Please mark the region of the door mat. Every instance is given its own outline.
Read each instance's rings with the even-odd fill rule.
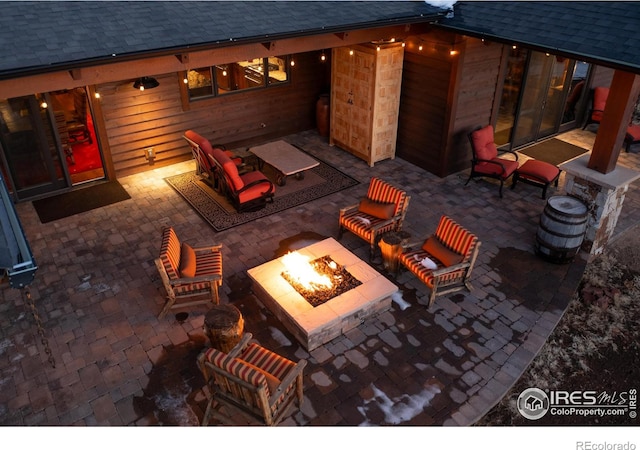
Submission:
[[[32,202],[35,209],[40,219],[41,223],[46,223],[112,204],[131,198],[118,181],[110,181],[68,192],[59,195],[38,200]]]
[[[588,152],[589,150],[574,145],[556,138],[552,138],[529,147],[516,150],[518,152],[538,160],[547,162],[556,166],[569,160]]]
[[[214,230],[222,231],[264,217],[283,211],[359,184],[356,180],[314,156],[320,164],[304,173],[304,178],[288,177],[284,186],[276,186],[273,203],[269,203],[263,208],[256,211],[238,212],[225,197],[215,191],[201,180],[200,176],[193,171],[165,178],[166,182],[181,195],[184,200],[209,223]],[[262,172],[275,184],[275,172],[266,164]]]

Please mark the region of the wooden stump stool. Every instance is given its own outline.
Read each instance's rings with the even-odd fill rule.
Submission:
[[[397,232],[390,232],[383,234],[383,235],[378,244],[381,250],[384,268],[391,273],[396,273],[398,269],[398,258],[402,250],[404,243],[405,245],[410,237],[409,233],[402,231]]]
[[[228,354],[242,338],[244,326],[244,320],[240,312],[235,306],[227,304],[219,304],[211,308],[205,316],[204,324],[203,328],[211,343],[212,347]]]

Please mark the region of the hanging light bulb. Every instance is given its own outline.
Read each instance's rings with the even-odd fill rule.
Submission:
[[[353,56],[354,52],[353,50],[350,50],[349,53],[350,56]]]
[[[48,106],[47,102],[43,100],[40,105],[42,109],[46,109]]]
[[[323,50],[320,57],[320,60],[324,62],[326,60],[326,56],[324,52],[324,50]]]
[[[94,96],[97,100],[98,99],[101,97],[99,92],[95,92]]]
[[[421,43],[418,48],[419,51],[422,51],[423,50],[423,46]]]
[[[382,48],[378,45],[376,49],[378,51],[382,50],[380,49]]]
[[[290,63],[290,64],[292,67],[295,66],[295,61],[292,59]]]

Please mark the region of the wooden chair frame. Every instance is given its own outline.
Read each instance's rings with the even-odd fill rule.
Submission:
[[[450,234],[458,239],[464,238],[472,240],[469,251],[463,256],[463,260],[459,263],[444,267],[439,261],[433,261],[439,263],[437,268],[433,270],[424,269],[420,262],[425,257],[432,259],[436,258],[420,247],[424,241],[409,243],[403,246],[403,251],[399,258],[398,271],[395,276],[398,276],[403,266],[424,282],[423,277],[432,277],[432,286],[427,285],[431,290],[428,305],[429,309],[435,301],[436,297],[466,289],[470,292],[472,288],[470,281],[470,277],[478,255],[481,242],[472,234],[444,215],[435,234],[445,246],[450,247],[445,236],[438,235],[438,231],[442,229],[440,225],[445,219],[456,228],[458,232]]]
[[[221,245],[214,245],[212,246],[193,248],[197,256],[205,256],[211,253],[216,253],[220,259],[220,267],[211,270],[211,273],[207,273],[192,277],[169,276],[163,260],[163,253],[164,249],[161,249],[161,256],[155,260],[155,264],[168,297],[166,302],[157,319],[162,319],[170,310],[175,309],[207,304],[217,305],[220,301],[218,288],[222,285],[222,280]],[[172,227],[166,227],[163,230],[163,239],[167,229]]]
[[[206,357],[206,349],[198,356],[198,365],[203,374],[209,390],[208,403],[202,421],[203,426],[208,425],[212,417],[225,424],[234,424],[234,413],[238,413],[250,421],[270,426],[278,425],[289,413],[296,400],[299,406],[303,403],[303,372],[307,363],[304,359],[296,363],[289,361],[294,366],[284,377],[274,392],[269,393],[264,383],[258,386],[246,381],[208,361]],[[251,333],[246,333],[238,344],[228,353],[228,357],[242,359],[242,355],[252,339]],[[267,353],[274,353],[263,348]]]
[[[341,239],[345,230],[349,231],[370,244],[370,253],[369,257],[370,261],[374,258],[377,245],[383,234],[392,231],[396,232],[401,230],[406,214],[411,197],[404,191],[390,185],[379,178],[373,177],[370,182],[367,198],[376,201],[382,201],[377,195],[378,190],[371,187],[375,185],[381,185],[385,186],[386,190],[398,195],[398,202],[396,205],[396,211],[393,217],[385,220],[376,218],[364,213],[359,212],[360,204],[355,204],[339,209],[339,224],[338,239]],[[362,225],[356,227],[352,226],[354,214],[359,218],[365,220]],[[372,195],[372,191],[377,193]]]

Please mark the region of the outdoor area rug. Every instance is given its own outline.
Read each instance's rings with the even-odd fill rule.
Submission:
[[[112,204],[131,198],[123,187],[116,181],[110,181],[68,192],[55,196],[38,200],[32,202],[41,222],[46,223]]]
[[[529,147],[518,150],[518,152],[541,161],[544,161],[557,166],[562,163],[574,158],[587,152],[588,150],[574,145],[556,138],[552,138]]]
[[[166,182],[178,192],[211,226],[215,231],[222,231],[305,203],[348,188],[357,185],[358,181],[314,156],[320,165],[304,172],[304,178],[300,180],[293,176],[287,177],[285,186],[276,186],[273,204],[269,203],[261,210],[238,213],[226,198],[216,192],[200,179],[199,175],[193,171],[165,178]],[[275,172],[266,164],[262,171],[270,180],[275,181]]]

